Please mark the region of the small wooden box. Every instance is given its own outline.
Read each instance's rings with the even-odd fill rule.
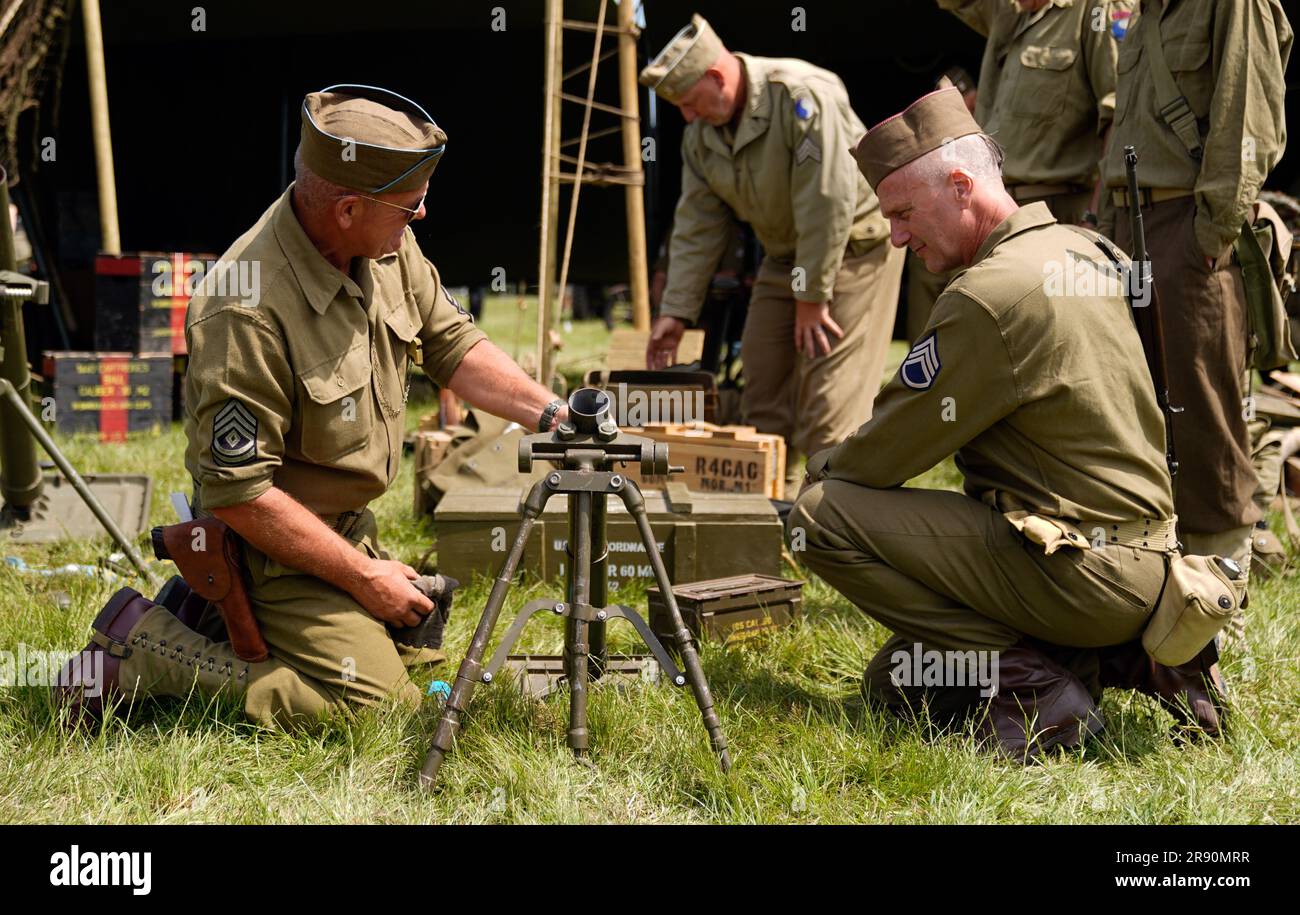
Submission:
[[[788,625],[799,615],[803,582],[758,574],[742,575],[675,585],[672,591],[686,626],[698,637],[706,637],[727,644],[734,644]],[[659,587],[647,588],[651,628],[666,646],[675,649],[670,616]]]
[[[646,351],[650,336],[650,331],[640,331],[630,328],[616,328],[610,335],[607,352],[607,364],[610,371],[629,370],[646,370]],[[687,329],[683,334],[677,353],[677,364],[687,364],[700,360],[703,350],[705,332],[700,329]]]
[[[718,426],[703,422],[688,424],[653,424],[627,431],[669,444],[670,464],[685,467],[685,472],[667,477],[655,476],[643,478],[635,466],[628,465],[627,476],[638,481],[643,487],[660,488],[669,480],[683,483],[690,490],[704,492],[754,493],[778,500],[784,497],[786,446],[782,436],[759,433],[751,426]]]

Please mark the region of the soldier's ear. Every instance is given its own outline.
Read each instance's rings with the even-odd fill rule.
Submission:
[[[359,217],[360,208],[363,204],[362,198],[354,195],[346,195],[334,201],[332,210],[335,221],[341,229],[350,229]]]
[[[968,206],[972,197],[975,183],[973,177],[963,168],[954,168],[949,175],[949,185],[958,203],[964,207]]]

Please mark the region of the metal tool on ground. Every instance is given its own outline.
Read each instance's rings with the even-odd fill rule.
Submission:
[[[29,299],[37,303],[48,302],[48,284],[14,274],[15,260],[11,227],[8,219],[9,203],[6,172],[0,170],[0,248],[0,303],[3,355],[0,359],[0,473],[0,494],[4,502],[0,528],[22,524],[29,539],[39,539],[27,528],[45,517],[55,523],[65,512],[50,504],[52,497],[68,490],[47,486],[35,452],[37,442],[46,451],[77,494],[148,582],[158,583],[137,548],[53,441],[30,408],[31,375],[28,363],[21,302]]]
[[[565,655],[570,711],[567,743],[580,759],[588,752],[587,709],[588,681],[599,679],[607,662],[605,625],[610,619],[625,618],[643,639],[671,683],[690,687],[724,772],[731,768],[727,745],[693,637],[685,625],[672,594],[666,568],[658,552],[639,488],[614,467],[636,461],[644,474],[670,473],[668,446],[644,438],[621,433],[609,414],[610,399],[604,392],[583,387],[569,399],[570,418],[551,433],[529,435],[519,442],[519,469],[528,473],[536,460],[559,467],[532,486],[524,502],[522,522],[494,583],[486,606],[457,675],[420,774],[421,787],[432,787],[478,683],[491,683],[532,615],[546,610],[566,619]],[[608,497],[619,496],[636,523],[662,593],[684,671],[680,671],[643,617],[631,607],[605,604],[607,598],[605,524]],[[563,494],[568,500],[572,562],[568,565],[566,600],[536,599],[522,608],[489,663],[482,661],[533,527],[551,497]]]
[[[567,664],[563,656],[529,654],[525,655],[512,655],[507,658],[504,667],[516,682],[522,694],[527,697],[541,700],[563,689],[567,684]],[[662,680],[662,672],[656,659],[648,655],[612,655],[606,658],[601,679],[603,684],[621,687],[642,684],[656,684]]]

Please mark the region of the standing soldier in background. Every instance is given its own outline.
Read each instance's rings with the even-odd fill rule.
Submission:
[[[834,74],[798,60],[764,58],[729,52],[703,18],[697,15],[641,73],[641,82],[680,109],[688,124],[682,142],[683,188],[675,213],[667,282],[646,353],[649,369],[671,365],[686,324],[698,320],[708,286],[728,241],[732,216],[749,223],[766,251],[752,293],[742,343],[745,383],[742,405],[744,421],[764,432],[784,435],[792,449],[810,454],[838,443],[870,417],[872,402],[879,388],[895,315],[903,261],[902,252],[885,243],[889,232],[874,194],[856,168],[850,150],[866,131],[850,104],[842,81]]]
[[[1233,257],[1233,243],[1254,215],[1254,205],[1265,178],[1285,150],[1284,72],[1293,34],[1278,0],[1145,0],[1119,54],[1115,129],[1100,174],[1113,208],[1103,221],[1102,230],[1131,251],[1130,206],[1140,205],[1162,313],[1171,403],[1183,409],[1173,426],[1179,469],[1175,489],[1180,535],[1188,553],[1229,556],[1248,569],[1253,525],[1261,516],[1252,498],[1258,484],[1248,430],[1248,315],[1241,269]],[[1123,152],[1129,144],[1138,150],[1139,201],[1128,200]]]
[[[1099,201],[1098,165],[1115,108],[1117,41],[1123,39],[1133,4],[1126,0],[937,0],[939,7],[950,11],[988,39],[982,59],[974,115],[983,130],[1003,147],[1006,191],[1022,206],[1042,200],[1060,223],[1096,226]],[[925,315],[911,315],[913,297],[909,296],[908,328],[924,326]],[[934,300],[916,305],[927,312]]]
[[[950,11],[988,39],[981,64],[975,119],[1004,149],[1003,173],[1007,191],[1020,205],[1042,200],[1059,222],[1066,224],[1096,223],[1098,164],[1115,109],[1117,41],[1124,36],[1132,4],[1126,0],[948,0],[937,0],[939,7]]]

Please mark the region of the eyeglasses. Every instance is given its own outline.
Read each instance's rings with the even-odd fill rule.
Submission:
[[[364,199],[397,209],[401,210],[408,214],[406,222],[408,224],[414,220],[423,206],[427,196],[427,192],[422,196],[414,209],[405,207],[365,195],[358,194],[354,195]]]

